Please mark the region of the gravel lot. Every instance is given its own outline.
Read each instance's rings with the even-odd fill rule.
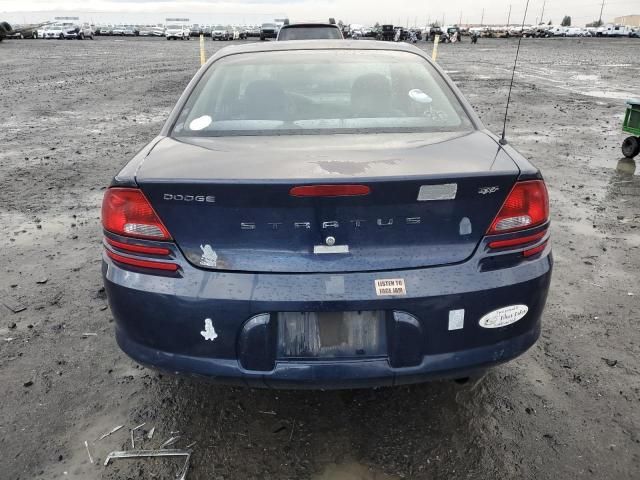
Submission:
[[[2,58],[0,140],[0,325],[0,473],[6,479],[82,479],[173,478],[179,464],[171,460],[124,461],[103,467],[107,452],[129,446],[128,428],[147,422],[140,432],[156,427],[153,439],[138,440],[140,446],[155,447],[179,430],[178,448],[196,441],[188,479],[273,479],[518,478],[545,479],[574,478],[615,479],[638,478],[640,467],[640,230],[640,178],[632,161],[621,160],[623,98],[639,94],[640,66],[632,54],[640,45],[635,39],[574,39],[524,40],[515,86],[508,139],[543,170],[550,190],[555,270],[541,339],[524,357],[494,370],[479,384],[462,386],[443,382],[390,389],[332,392],[253,391],[164,376],[134,364],[117,348],[100,276],[101,242],[99,208],[104,188],[121,165],[155,135],[199,64],[198,42],[168,42],[161,39],[117,39],[110,37],[87,41],[5,41],[0,46]],[[441,45],[439,59],[491,129],[499,132],[516,41],[480,39],[479,44]],[[125,428],[94,444],[95,438],[119,425]],[[206,42],[208,55],[227,44]],[[20,304],[27,308],[17,314],[2,305]],[[90,464],[83,441],[87,440],[95,463]]]

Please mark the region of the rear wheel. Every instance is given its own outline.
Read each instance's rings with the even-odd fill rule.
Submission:
[[[80,40],[84,40],[85,36],[84,38],[84,33],[80,33],[78,37],[76,37]]]
[[[632,136],[625,139],[622,144],[622,152],[625,157],[629,158],[633,158],[640,153],[640,137],[634,137]]]

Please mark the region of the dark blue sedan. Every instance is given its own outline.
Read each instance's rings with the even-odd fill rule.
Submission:
[[[167,371],[257,387],[300,388],[346,388],[405,384],[436,378],[463,378],[522,354],[537,341],[552,271],[547,190],[538,169],[486,129],[448,77],[419,50],[409,45],[365,41],[341,42],[319,40],[252,44],[222,49],[198,72],[178,102],[161,132],[116,175],[104,197],[102,212],[104,235],[103,275],[120,347],[137,362]]]

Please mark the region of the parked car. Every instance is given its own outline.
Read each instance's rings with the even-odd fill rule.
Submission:
[[[13,39],[34,39],[38,38],[38,28],[26,28],[26,29],[22,26],[18,25],[14,25],[13,28],[15,30],[19,30],[6,35],[6,38]]]
[[[438,26],[431,26],[429,32],[429,37],[428,39],[433,42],[436,36],[440,35],[440,37],[443,33],[443,32],[442,28]]]
[[[548,29],[548,31],[549,35],[555,37],[565,37],[566,35],[566,27],[558,26],[554,26]]]
[[[271,38],[276,39],[278,34],[279,29],[276,23],[265,23],[261,25],[260,34],[260,41],[264,41]]]
[[[627,37],[632,30],[632,28],[627,26],[619,25],[614,25],[610,24],[598,28],[596,36],[617,37]]]
[[[212,40],[216,40],[223,41],[232,40],[233,36],[232,32],[226,27],[221,25],[217,25],[212,28],[211,35]]]
[[[260,36],[261,31],[261,27],[257,26],[252,26],[254,27],[250,27],[247,32],[247,37],[252,37],[259,38]]]
[[[109,26],[104,26],[99,29],[100,35],[107,35],[105,36],[113,35],[113,27]]]
[[[86,38],[93,40],[94,36],[93,28],[88,24],[80,25],[66,25],[62,26],[62,38],[70,40],[71,39],[75,39],[82,40]]]
[[[218,51],[188,85],[160,133],[115,176],[103,199],[104,251],[102,273],[120,347],[137,362],[163,370],[258,387],[343,388],[407,384],[435,378],[463,378],[519,356],[537,341],[552,271],[547,190],[539,170],[513,148],[489,133],[450,79],[423,50],[405,43],[315,41],[309,42],[276,42],[267,50],[255,43]]]
[[[565,36],[570,37],[581,37],[585,36],[585,31],[583,28],[577,27],[567,27],[565,31]]]
[[[174,40],[180,39],[181,40],[190,40],[190,30],[188,26],[184,25],[175,24],[171,24],[166,26],[165,31],[165,37],[169,40],[173,39]]]
[[[395,37],[396,33],[396,31],[393,25],[389,24],[384,24],[386,25],[382,25],[380,30],[378,39],[384,41],[393,41]]]
[[[128,25],[124,27],[123,31],[123,35],[126,36],[137,36],[139,35],[139,31],[136,26]]]
[[[64,39],[64,30],[63,26],[59,25],[50,25],[46,27],[42,33],[42,38],[49,39]]]
[[[336,24],[326,23],[301,23],[291,24],[285,23],[280,29],[277,35],[277,41],[296,40],[327,39],[341,40],[344,39],[342,31]]]
[[[635,28],[630,31],[629,36],[631,38],[640,38],[640,28]]]
[[[120,25],[112,28],[112,35],[117,36],[124,36],[125,28],[125,26],[124,25]]]

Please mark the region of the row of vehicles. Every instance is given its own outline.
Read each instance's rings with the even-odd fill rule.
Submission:
[[[152,25],[95,25],[70,21],[59,21],[30,26],[16,26],[12,32],[8,31],[3,38],[92,39],[96,36],[149,36],[164,37],[168,40],[185,40],[202,35],[220,41],[243,40],[249,38],[257,38],[261,40],[276,39],[283,27],[292,28],[288,21],[265,23],[259,26],[205,25],[189,24],[187,19],[167,19],[167,23]],[[640,28],[609,24],[599,27],[570,27],[551,25],[525,26],[486,26],[465,28],[456,25],[440,27],[436,25],[426,29],[416,28],[407,28],[391,25],[377,25],[371,28],[356,24],[348,25],[337,25],[332,18],[327,24],[312,24],[316,25],[331,25],[330,29],[337,38],[372,39],[391,41],[406,41],[433,40],[436,35],[440,35],[440,40],[446,42],[454,33],[476,37],[495,38],[523,37],[529,38],[572,37],[623,37],[640,38]],[[300,24],[295,24],[294,28],[300,28]],[[303,34],[298,30],[298,36]]]
[[[192,24],[188,24],[184,22],[169,22],[165,24],[147,25],[108,25],[98,26],[96,34],[104,36],[153,36],[175,38],[198,37],[201,35],[219,40],[225,40],[244,39],[250,37],[259,37],[261,26],[253,26],[209,25]]]
[[[471,34],[475,34],[481,37],[494,38],[506,38],[513,37],[538,38],[567,37],[638,37],[640,33],[640,29],[621,25],[608,24],[600,27],[583,27],[571,26],[549,25],[527,26],[523,28],[519,26],[496,26],[472,27],[468,30]]]
[[[95,35],[95,30],[90,24],[58,23],[45,23],[43,24],[29,25],[25,26],[17,25],[15,26],[5,34],[4,38],[15,39],[35,39],[39,38],[44,39],[76,39],[80,40],[87,39],[93,39]]]
[[[625,37],[640,38],[640,28],[611,24],[599,27],[570,27],[551,25],[527,26],[523,28],[519,26],[481,26],[466,28],[455,25],[443,26],[434,25],[427,29],[415,28],[407,28],[391,25],[381,25],[374,27],[364,27],[360,25],[345,26],[343,32],[345,38],[371,38],[388,41],[416,41],[424,39],[431,42],[436,35],[440,35],[440,41],[445,42],[455,34],[459,37],[463,35],[488,38],[507,38],[512,37],[539,38],[564,37]]]
[[[91,25],[87,24],[78,25],[74,24],[54,24],[50,25],[45,25],[31,34],[36,36],[31,38],[34,38],[69,40],[74,39],[80,40],[89,39],[93,40],[95,34],[95,30]]]

